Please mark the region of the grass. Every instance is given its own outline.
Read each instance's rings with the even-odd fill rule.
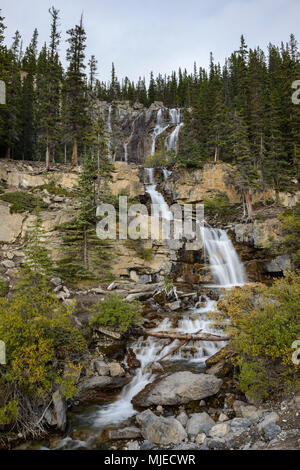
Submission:
[[[10,212],[13,213],[31,212],[35,210],[37,207],[44,208],[48,207],[46,203],[39,197],[24,191],[17,191],[15,192],[8,192],[0,195],[0,199],[10,204]]]

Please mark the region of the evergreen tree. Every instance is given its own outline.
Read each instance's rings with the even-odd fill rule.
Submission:
[[[72,160],[72,164],[76,167],[78,164],[78,141],[85,135],[88,124],[86,83],[84,69],[85,71],[85,66],[84,62],[85,58],[86,38],[86,34],[83,25],[83,18],[81,17],[79,25],[67,31],[69,47],[67,51],[67,59],[69,63],[66,79],[67,113],[67,119],[71,130],[73,143]]]

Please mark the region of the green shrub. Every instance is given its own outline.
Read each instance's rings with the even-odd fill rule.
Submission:
[[[125,245],[130,249],[136,250],[135,251],[138,257],[146,261],[150,261],[152,260],[154,256],[152,248],[147,248],[143,247],[143,243],[142,240],[135,240],[129,239],[125,241]]]
[[[286,211],[283,215],[279,216],[279,219],[282,223],[282,227],[284,235],[281,245],[280,249],[282,254],[291,254],[296,269],[300,268],[300,203],[298,202],[296,206],[292,209]]]
[[[110,294],[106,296],[105,300],[98,303],[91,309],[91,312],[95,314],[91,321],[91,325],[103,327],[111,327],[116,328],[125,333],[131,326],[138,325],[142,322],[142,305],[138,302],[127,302],[123,300],[116,294]]]
[[[299,378],[300,367],[292,362],[293,351],[292,346],[293,342],[300,339],[300,274],[288,272],[285,278],[277,280],[270,288],[262,285],[258,287],[250,286],[232,289],[218,305],[220,314],[217,314],[217,319],[224,322],[224,313],[229,319],[228,333],[232,335],[230,344],[236,355],[234,361],[240,370],[239,379],[241,390],[256,398],[264,398],[270,394],[280,391],[291,385],[295,386]]]
[[[35,192],[37,190],[44,191],[42,190],[47,190],[48,193],[52,195],[66,197],[74,197],[74,193],[66,189],[61,187],[61,186],[54,183],[55,182],[49,182],[51,183],[44,184],[39,186],[35,188]]]
[[[209,217],[214,217],[219,219],[220,220],[224,220],[230,216],[234,215],[235,214],[235,210],[229,204],[227,196],[223,195],[222,195],[212,198],[204,200],[204,204],[205,218],[208,214]]]
[[[0,280],[0,297],[4,297],[8,294],[9,290],[9,286],[7,282],[6,282],[1,279]]]
[[[10,209],[10,213],[21,213],[26,211],[30,212],[34,211],[37,207],[46,208],[48,204],[45,204],[41,198],[27,192],[21,191],[14,192],[8,192],[0,195],[0,199],[11,204]]]

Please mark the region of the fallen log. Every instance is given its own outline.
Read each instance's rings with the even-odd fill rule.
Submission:
[[[145,330],[145,334],[148,336],[155,337],[163,339],[178,339],[182,341],[216,341],[214,342],[221,341],[227,341],[231,339],[230,337],[223,337],[215,335],[209,334],[204,334],[200,336],[196,334],[186,334],[171,332],[154,332],[147,330]]]

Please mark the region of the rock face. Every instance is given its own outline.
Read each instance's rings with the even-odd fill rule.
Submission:
[[[9,205],[4,203],[0,201],[0,242],[10,243],[15,242],[20,235],[22,231],[22,226],[25,219],[24,215],[20,214],[11,214],[10,211]]]
[[[136,198],[145,194],[145,189],[139,177],[139,170],[137,166],[133,164],[129,164],[125,162],[114,162],[115,170],[112,174],[112,181],[110,184],[110,189],[113,195],[117,195],[122,194],[126,195],[130,198]]]
[[[148,385],[148,386],[132,399],[133,404],[141,407],[145,407],[155,405],[178,405],[205,398],[214,395],[219,391],[223,381],[211,375],[201,374],[194,374],[185,370],[184,372],[178,372],[158,380]]]
[[[130,381],[130,377],[119,377],[97,376],[92,376],[82,381],[79,385],[79,390],[75,398],[81,402],[104,402],[110,399],[110,393],[116,391],[120,389]]]

